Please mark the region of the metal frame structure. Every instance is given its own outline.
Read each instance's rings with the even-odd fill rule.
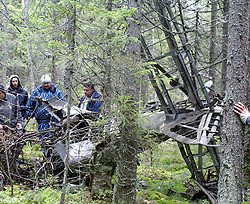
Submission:
[[[142,22],[145,28],[142,33],[141,40],[142,50],[142,54],[146,67],[149,71],[149,78],[161,104],[161,108],[165,113],[167,118],[171,116],[175,120],[165,125],[162,132],[173,139],[177,140],[180,151],[192,175],[194,181],[209,198],[215,204],[220,160],[219,156],[220,130],[222,115],[222,103],[219,99],[209,95],[193,59],[188,41],[181,9],[175,9],[175,14],[173,10],[176,6],[180,7],[182,3],[178,0],[174,1],[166,0],[143,0]],[[152,37],[147,34],[149,30],[153,33],[157,33],[157,38],[153,39],[158,42],[153,42]],[[186,100],[176,99],[176,95],[182,96]],[[210,158],[205,160],[205,156]]]

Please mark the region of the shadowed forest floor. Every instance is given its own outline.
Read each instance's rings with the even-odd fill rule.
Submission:
[[[200,189],[194,185],[190,178],[190,174],[175,142],[169,141],[158,145],[157,145],[151,150],[145,151],[140,156],[140,164],[138,167],[138,177],[137,200],[137,204],[186,204],[190,203],[197,204],[209,204],[210,202],[203,196],[197,194],[198,199],[191,199]],[[51,204],[60,203],[60,198],[61,192],[59,187],[55,185],[51,180],[51,184],[43,188],[39,188],[32,190],[21,184],[14,184],[14,196],[11,198],[11,190],[9,186],[5,186],[0,192],[0,203],[6,204],[9,203],[18,204],[25,203],[29,204],[33,203],[42,204],[46,203]],[[112,192],[102,192],[94,198],[92,198],[87,187],[77,188],[70,187],[68,190],[65,203],[91,203],[111,203]]]

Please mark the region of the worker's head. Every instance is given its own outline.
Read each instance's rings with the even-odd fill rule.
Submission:
[[[42,85],[44,89],[49,89],[52,83],[51,77],[48,75],[43,75],[41,78]]]
[[[11,80],[11,87],[15,88],[16,90],[18,88],[19,84],[19,79],[16,77],[12,77]]]
[[[87,97],[91,97],[95,89],[94,90],[94,85],[90,83],[84,83],[84,93]]]
[[[6,93],[5,89],[3,85],[0,85],[0,99],[3,99],[5,97]]]

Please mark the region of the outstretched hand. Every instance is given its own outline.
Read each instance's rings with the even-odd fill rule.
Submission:
[[[249,112],[247,107],[240,102],[234,106],[234,110],[233,111],[239,115],[245,114],[245,113]]]
[[[243,123],[246,123],[247,118],[250,117],[250,114],[247,107],[240,102],[236,104],[235,105],[233,111],[239,115],[241,120],[242,120]]]

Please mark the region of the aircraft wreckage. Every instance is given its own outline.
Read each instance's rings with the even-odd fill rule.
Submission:
[[[158,131],[158,140],[164,141],[170,138],[176,141],[194,181],[201,190],[207,195],[211,202],[215,204],[220,165],[220,156],[219,152],[223,105],[221,97],[212,90],[208,82],[204,83],[204,68],[199,70],[193,57],[191,47],[188,41],[188,32],[180,8],[181,1],[142,0],[142,18],[143,22],[141,40],[142,57],[151,83],[158,98],[158,102],[146,104],[148,111],[145,115],[149,122],[142,124],[145,129]],[[112,140],[112,136],[118,134],[117,123],[111,120],[104,125],[97,126],[96,118],[89,113],[83,113],[77,108],[71,107],[71,119],[69,161],[72,172],[80,171],[85,173],[85,177],[92,173],[92,184],[111,187],[110,177],[114,171],[113,167],[115,163],[111,156],[115,154],[116,140]],[[24,176],[29,174],[29,167],[18,173],[18,168],[23,161],[13,162],[17,158],[14,150],[20,148],[28,141],[46,146],[47,154],[47,161],[54,172],[60,174],[60,169],[65,159],[65,147],[64,142],[65,128],[55,125],[53,128],[39,132],[29,133],[14,132],[10,138],[6,132],[11,132],[11,129],[2,134],[0,145],[1,169],[0,177],[10,179],[15,175],[21,179],[28,179]],[[65,104],[55,98],[45,101],[38,99],[51,113],[58,122],[66,118]],[[49,133],[54,136],[50,138],[50,143],[37,140],[37,136]],[[99,174],[101,165],[107,167],[106,175],[101,178],[95,179],[95,175]],[[36,178],[45,169],[40,165],[32,164],[36,172]],[[153,41],[148,31],[157,35]],[[7,166],[16,168],[14,172],[9,172]],[[209,156],[210,164],[203,161]],[[33,184],[39,186],[39,182],[34,179]],[[6,157],[8,151],[11,152],[10,158]],[[93,187],[93,191],[98,190]]]
[[[182,155],[192,175],[192,178],[199,187],[208,195],[214,197],[213,193],[216,193],[216,188],[218,180],[219,166],[219,154],[218,152],[219,130],[222,111],[222,106],[217,102],[212,111],[209,108],[198,111],[191,109],[178,109],[179,114],[165,114],[165,112],[156,108],[156,103],[148,104],[148,111],[142,115],[146,123],[141,123],[141,127],[146,131],[154,130],[158,133],[153,136],[156,142],[163,142],[170,138],[176,140],[180,149]],[[1,162],[1,173],[2,181],[12,178],[25,180],[35,186],[44,185],[35,180],[31,181],[28,176],[31,172],[35,173],[37,178],[48,170],[55,175],[62,175],[66,156],[65,135],[66,127],[59,125],[67,116],[67,104],[63,101],[53,98],[44,100],[37,98],[39,105],[43,105],[47,109],[57,122],[53,128],[38,132],[26,133],[15,132],[14,130],[6,129],[1,134],[0,152]],[[113,118],[108,120],[104,125],[99,123],[96,117],[90,113],[73,106],[70,109],[70,140],[68,164],[72,175],[69,182],[75,182],[80,171],[84,178],[91,177],[92,193],[98,193],[99,189],[103,188],[108,189],[112,188],[111,180],[116,164],[115,158],[117,145],[119,141],[119,122]],[[43,165],[38,161],[32,164],[18,158],[22,148],[27,142],[38,143],[42,146],[46,161]],[[213,164],[209,166],[205,166],[202,158],[209,155],[211,157]],[[198,148],[195,153],[191,150],[190,145],[196,145]],[[51,134],[40,141],[37,137],[47,134]],[[100,168],[106,168],[104,174]],[[101,171],[101,177],[98,175]],[[146,149],[142,147],[142,151]]]

